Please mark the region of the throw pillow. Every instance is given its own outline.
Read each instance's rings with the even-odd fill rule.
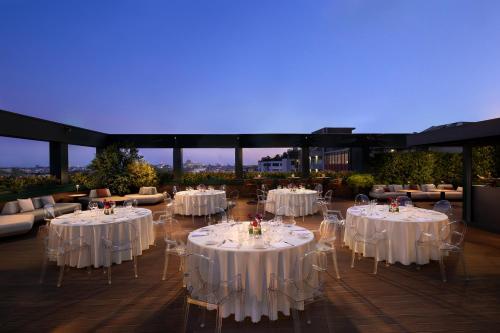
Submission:
[[[97,189],[96,192],[97,197],[101,198],[104,197],[108,197],[108,189],[104,188],[105,189]]]
[[[50,195],[48,196],[43,196],[40,198],[43,204],[43,206],[48,205],[55,205],[55,201],[53,197]]]
[[[410,189],[413,190],[420,190],[420,186],[418,184],[416,185],[410,185]]]
[[[18,203],[17,200],[15,201],[11,201],[6,203],[3,208],[1,214],[4,215],[8,215],[15,214],[20,212],[20,208]]]
[[[20,211],[21,213],[33,211],[35,210],[33,203],[33,201],[29,198],[27,199],[17,199],[18,205],[19,203]]]
[[[35,209],[38,209],[43,207],[43,203],[41,199],[41,197],[36,197],[31,199],[33,203]]]

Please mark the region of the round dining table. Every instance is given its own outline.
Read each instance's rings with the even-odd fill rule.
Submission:
[[[268,191],[265,211],[275,214],[278,209],[285,206],[285,215],[290,216],[300,216],[311,215],[317,212],[317,207],[316,202],[318,198],[318,192],[313,190],[305,189],[298,189],[294,190],[290,189],[276,189]]]
[[[175,195],[175,201],[174,208],[175,214],[186,215],[191,215],[202,216],[216,213],[218,208],[226,209],[227,205],[226,196],[226,192],[222,190],[187,190],[178,192]]]
[[[399,207],[399,212],[389,212],[389,205],[378,205],[372,206],[367,205],[363,206],[356,206],[348,208],[346,219],[346,231],[344,234],[344,243],[352,249],[354,245],[353,236],[353,230],[356,230],[367,238],[377,232],[386,231],[385,246],[379,246],[379,261],[385,260],[390,264],[398,262],[405,265],[416,263],[417,259],[415,243],[423,232],[439,235],[440,230],[448,221],[447,215],[436,211],[404,206]],[[432,260],[439,260],[439,253],[438,249],[430,247],[420,247],[418,250],[418,264],[425,264]],[[361,253],[366,257],[375,257],[375,250],[374,246],[370,244],[357,242],[355,250],[357,253]]]
[[[187,246],[189,253],[198,253],[208,257],[214,262],[213,273],[219,281],[227,281],[240,274],[245,292],[243,305],[235,301],[224,304],[221,309],[224,318],[234,314],[236,321],[240,321],[249,316],[253,322],[258,322],[264,314],[273,320],[278,319],[278,311],[289,316],[292,305],[286,297],[281,296],[270,310],[267,291],[273,274],[280,279],[291,278],[298,259],[314,247],[314,236],[312,232],[301,227],[289,225],[273,226],[262,223],[263,237],[257,239],[248,235],[248,228],[249,222],[241,223],[222,223],[198,229],[189,234]],[[192,261],[197,259],[188,257],[186,265],[188,270],[195,265]]]
[[[107,215],[103,214],[102,210],[90,210],[67,214],[57,217],[51,221],[49,229],[49,247],[56,247],[60,239],[58,233],[64,241],[72,241],[76,239],[90,246],[90,259],[87,251],[72,252],[66,265],[80,268],[92,265],[95,267],[103,266],[105,259],[103,243],[103,238],[106,236],[107,228],[111,227],[115,228],[113,234],[113,242],[116,244],[122,244],[130,241],[133,236],[128,229],[128,223],[133,223],[136,227],[132,229],[137,233],[138,244],[135,248],[136,253],[134,255],[139,255],[150,246],[154,244],[155,237],[153,224],[152,213],[149,209],[129,207],[131,208],[114,208],[114,214]],[[113,253],[112,262],[118,264],[124,261],[132,259],[132,250]],[[63,260],[61,256],[57,261]],[[62,261],[57,263],[62,266]],[[49,259],[56,260],[56,258],[50,258]]]

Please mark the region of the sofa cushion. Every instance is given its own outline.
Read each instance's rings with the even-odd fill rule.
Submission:
[[[19,204],[16,199],[16,201],[11,201],[6,203],[3,208],[1,214],[3,215],[7,215],[16,214],[20,212],[20,208]]]
[[[157,194],[157,190],[156,187],[141,187],[139,191],[139,194],[144,195],[152,195]]]
[[[436,189],[436,186],[433,184],[422,184],[421,187],[422,191],[427,192],[432,191]]]
[[[439,184],[437,187],[437,189],[449,190],[453,190],[454,188],[452,184]]]
[[[413,190],[420,190],[420,186],[417,184],[415,185],[410,185],[410,189]]]
[[[20,211],[21,213],[33,211],[35,208],[33,204],[33,201],[29,198],[27,199],[17,199],[20,209]]]
[[[43,204],[43,206],[48,205],[55,205],[55,201],[53,197],[50,195],[46,196],[42,196],[41,199],[41,200]]]
[[[31,199],[33,203],[34,209],[38,209],[43,207],[44,205],[42,201],[41,197],[35,197]]]
[[[456,191],[459,192],[463,192],[463,187],[457,187]]]
[[[403,190],[403,186],[401,185],[393,185],[393,192],[399,192],[397,191]]]

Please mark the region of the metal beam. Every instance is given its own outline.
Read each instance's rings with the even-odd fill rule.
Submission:
[[[106,141],[106,134],[74,126],[59,123],[42,119],[6,111],[0,109],[0,136],[10,137],[24,139],[53,142],[60,142],[68,144],[95,147],[103,146]]]
[[[68,145],[64,143],[56,142],[50,142],[49,147],[49,151],[50,159],[49,157],[50,165],[50,173],[58,179],[64,184],[68,183],[69,179],[68,170]]]
[[[237,147],[236,149],[235,147],[235,175],[236,179],[243,179],[243,150],[241,147]]]

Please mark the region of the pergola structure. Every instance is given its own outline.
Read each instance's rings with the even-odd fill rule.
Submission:
[[[65,183],[68,179],[68,145],[76,145],[94,147],[98,151],[108,145],[130,143],[139,148],[173,148],[173,170],[175,179],[182,179],[183,163],[182,152],[183,148],[233,148],[235,152],[235,178],[243,178],[243,148],[261,148],[300,147],[302,151],[302,177],[308,177],[310,172],[309,147],[337,147],[356,148],[356,154],[351,158],[361,165],[366,160],[370,148],[382,148],[405,149],[416,147],[443,146],[461,146],[463,150],[464,182],[464,219],[471,222],[472,212],[471,196],[472,190],[472,147],[476,145],[500,144],[500,118],[472,123],[465,123],[461,126],[433,130],[419,133],[387,134],[240,134],[109,134],[6,111],[0,109],[0,136],[50,142],[50,173]]]

